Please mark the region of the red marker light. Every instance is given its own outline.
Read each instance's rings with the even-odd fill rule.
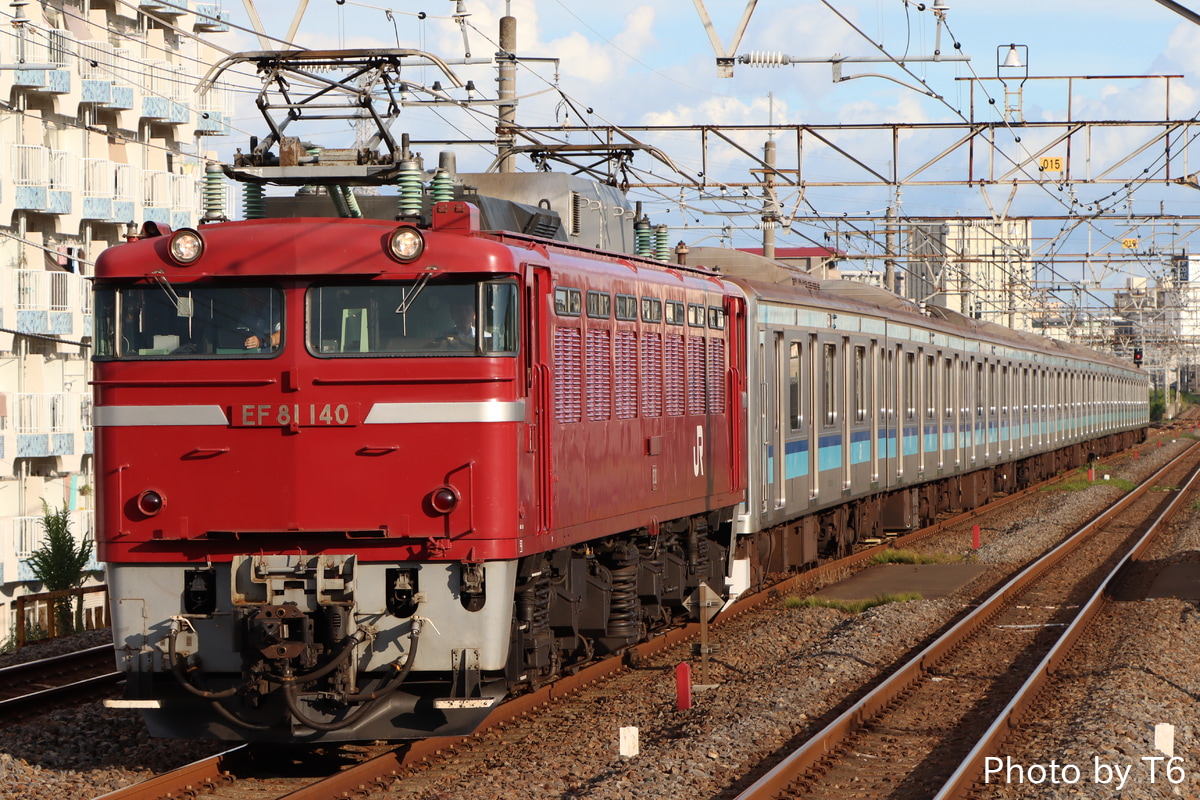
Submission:
[[[136,506],[141,513],[147,516],[153,516],[160,512],[165,503],[164,499],[161,494],[153,490],[148,490],[143,492],[137,497]]]
[[[456,491],[452,487],[444,486],[435,490],[430,497],[430,502],[434,510],[441,514],[448,514],[456,508],[459,502],[459,497]]]

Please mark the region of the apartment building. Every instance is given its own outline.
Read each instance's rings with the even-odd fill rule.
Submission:
[[[983,319],[1018,330],[1032,330],[1030,281],[1032,276],[1030,221],[1026,219],[998,222],[976,219],[948,219],[943,221],[915,223],[908,229],[907,269],[900,272],[897,292],[917,302],[946,307],[976,319]]]
[[[94,535],[94,481],[90,352],[92,330],[90,274],[97,254],[148,220],[174,227],[195,225],[201,216],[206,137],[229,135],[233,101],[228,85],[197,94],[198,81],[222,54],[212,46],[228,29],[226,13],[218,2],[113,0],[15,0],[0,8],[0,645],[12,636],[16,597],[40,590],[24,560],[42,544],[42,503],[70,508],[76,537]]]

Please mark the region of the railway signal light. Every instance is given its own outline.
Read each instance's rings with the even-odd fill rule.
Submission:
[[[1133,353],[1133,359],[1134,363],[1140,366],[1143,360],[1143,348],[1134,348]]]

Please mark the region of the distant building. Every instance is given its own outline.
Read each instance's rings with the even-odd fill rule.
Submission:
[[[1184,254],[1172,255],[1166,273],[1151,286],[1147,278],[1128,279],[1124,290],[1114,294],[1114,310],[1123,320],[1117,339],[1120,354],[1131,354],[1135,348],[1142,350],[1145,356],[1144,367],[1163,375],[1162,380],[1193,393],[1200,392],[1200,255]]]
[[[229,30],[217,3],[184,1],[126,3],[109,0],[47,0],[16,5],[0,36],[0,162],[0,637],[11,638],[15,597],[38,590],[25,559],[42,544],[42,502],[71,509],[73,530],[80,537],[93,535],[93,451],[90,349],[92,330],[90,274],[96,257],[103,248],[120,241],[129,227],[152,221],[174,227],[195,225],[200,216],[204,137],[229,134],[233,103],[228,88],[219,85],[202,95],[194,91],[199,79],[222,54],[189,34],[209,36]]]
[[[972,318],[985,320],[1020,330],[1032,330],[1030,278],[1031,233],[1029,220],[1008,220],[1001,222],[971,219],[949,219],[939,222],[918,222],[908,226],[906,269],[897,271],[897,293],[916,302],[949,308]]]

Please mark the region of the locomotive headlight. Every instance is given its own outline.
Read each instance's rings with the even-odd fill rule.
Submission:
[[[204,250],[204,243],[199,233],[192,229],[184,228],[173,233],[169,241],[168,246],[170,256],[179,266],[187,266],[192,264],[200,258]]]
[[[456,508],[460,500],[458,493],[451,486],[442,486],[435,490],[430,496],[430,503],[435,512],[442,514],[448,514]]]
[[[136,506],[139,511],[147,517],[155,515],[160,512],[165,503],[163,496],[159,493],[153,490],[146,490],[139,494],[136,500]]]
[[[422,254],[424,247],[423,235],[416,228],[409,226],[402,226],[393,231],[388,240],[388,249],[391,256],[401,262],[409,262],[414,260]]]

